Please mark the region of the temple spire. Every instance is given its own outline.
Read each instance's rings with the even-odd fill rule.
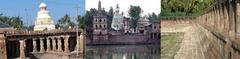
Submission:
[[[116,12],[119,13],[119,5],[117,4],[116,8]]]
[[[99,0],[98,5],[98,10],[99,10],[103,9],[101,7],[101,1]]]

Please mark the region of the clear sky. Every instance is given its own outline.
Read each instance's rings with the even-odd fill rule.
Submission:
[[[130,7],[130,5],[136,6],[140,6],[143,10],[143,14],[141,15],[146,15],[146,14],[154,12],[154,13],[159,14],[160,12],[160,4],[161,0],[100,0],[101,2],[102,6],[103,9],[104,7],[107,12],[109,10],[111,6],[115,9],[117,4],[119,4],[120,10],[121,11],[123,11],[125,16],[127,16],[127,13]],[[98,2],[99,0],[90,0],[86,0],[86,10],[90,10],[92,8],[97,8],[98,6]]]
[[[23,20],[25,25],[33,25],[35,20],[36,20],[37,13],[39,10],[39,6],[40,2],[44,2],[47,6],[47,10],[49,11],[51,17],[54,19],[55,23],[56,23],[56,21],[66,14],[70,14],[71,18],[72,18],[76,17],[77,14],[84,15],[85,11],[85,0],[0,0],[0,13],[1,13],[5,16],[18,16],[22,17],[22,21]],[[78,12],[80,13],[77,13],[77,8],[75,7],[79,6]]]

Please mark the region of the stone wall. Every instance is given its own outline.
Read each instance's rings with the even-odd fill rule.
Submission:
[[[188,17],[184,18],[186,17],[182,18],[178,18],[171,17],[167,18],[161,18],[161,26],[169,25],[182,24],[191,24],[195,19],[196,18],[190,17]]]
[[[200,16],[195,19],[197,19],[196,22],[208,30],[213,33],[217,33],[221,39],[227,43],[230,43],[227,45],[233,49],[229,50],[231,51],[225,52],[229,54],[226,55],[230,55],[231,58],[226,58],[229,59],[236,59],[238,56],[240,52],[240,21],[239,23],[240,17],[240,4],[239,0],[218,0],[214,2],[213,5],[212,5],[204,10],[205,12]]]

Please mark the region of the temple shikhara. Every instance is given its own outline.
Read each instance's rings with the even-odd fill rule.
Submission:
[[[123,24],[124,26],[123,21],[124,18],[123,17],[123,14],[118,13],[121,11],[119,11],[119,7],[118,4],[114,13],[112,22],[111,27],[112,28],[115,30],[122,30],[123,28]]]
[[[51,17],[50,15],[49,17],[49,12],[47,10],[47,5],[45,3],[41,3],[39,7],[40,9],[40,10],[37,15],[36,21],[35,22],[34,31],[40,31],[47,30],[51,30],[55,29],[55,26],[53,21]]]

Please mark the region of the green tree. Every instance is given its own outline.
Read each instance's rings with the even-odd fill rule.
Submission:
[[[162,6],[161,4],[162,8],[161,11],[162,11],[161,15],[164,16],[183,16],[194,15],[198,15],[202,13],[204,9],[205,8],[212,4],[214,0],[162,0]]]
[[[148,18],[150,21],[151,22],[159,22],[160,20],[160,13],[157,15],[154,13],[150,14],[148,14]]]
[[[110,20],[106,22],[108,22],[107,27],[110,28],[111,28],[111,24],[113,19],[113,13],[114,15],[113,8],[111,6],[108,12],[107,11],[108,15],[107,13],[107,19]]]
[[[83,29],[86,27],[86,21],[83,16],[78,15],[77,19],[78,23],[78,26]]]
[[[69,15],[67,14],[65,15],[61,18],[58,20],[57,24],[58,28],[67,28],[75,26],[74,25],[73,21],[72,23],[71,20],[71,19]]]
[[[92,23],[93,17],[94,16],[96,15],[97,11],[96,9],[90,9],[90,11],[86,11],[85,17],[84,17],[86,21],[87,24],[85,25],[88,27],[92,27]]]
[[[140,15],[142,11],[143,10],[139,7],[141,6],[133,6],[131,5],[129,10],[128,13],[130,17],[131,25],[130,27],[136,29],[139,18],[140,20]]]
[[[8,24],[8,25],[12,26],[17,29],[18,29],[18,30],[23,28],[23,22],[19,16],[14,17],[2,16],[2,14],[0,14],[0,23]]]

